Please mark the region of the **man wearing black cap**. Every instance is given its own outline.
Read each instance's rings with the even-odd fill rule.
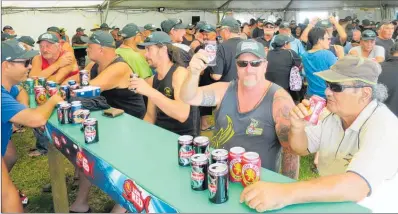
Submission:
[[[362,57],[372,59],[380,63],[384,61],[385,60],[384,49],[383,47],[376,45],[375,38],[376,40],[376,34],[374,31],[370,30],[365,30],[364,32],[363,30],[361,37],[360,46],[355,47],[351,49],[349,53],[350,55]]]
[[[253,30],[252,37],[253,38],[263,37],[264,36],[263,27],[263,26],[265,19],[258,18],[257,21],[257,27]]]
[[[144,34],[144,39],[149,36],[152,32],[157,31],[161,31],[161,29],[157,27],[153,24],[146,24],[144,27],[143,36]]]
[[[2,98],[1,102],[2,108],[2,122],[1,126],[2,132],[2,147],[1,151],[9,171],[11,170],[16,161],[16,151],[13,149],[7,150],[7,148],[13,147],[12,144],[9,144],[12,131],[11,129],[12,123],[14,123],[34,128],[44,126],[51,115],[57,103],[64,100],[58,95],[54,95],[44,104],[34,109],[28,108],[28,97],[25,90],[17,87],[17,85],[27,79],[29,70],[32,67],[30,63],[33,56],[38,55],[38,51],[32,50],[28,51],[16,40],[12,40],[8,41],[2,42],[1,47],[2,70],[1,74],[2,78]],[[23,90],[26,93],[22,93]]]
[[[384,103],[388,106],[393,113],[398,117],[398,62],[398,43],[395,43],[392,48],[390,54],[391,52],[391,57],[381,64],[382,68],[382,72],[380,76],[379,77],[379,83],[381,83],[387,86],[388,92],[388,97]]]
[[[3,32],[6,33],[10,34],[11,35],[15,35],[15,31],[14,30],[11,26],[7,25],[3,27]]]
[[[290,41],[291,49],[294,50],[300,57],[305,51],[304,47],[300,40],[293,37],[292,34],[290,27],[290,23],[286,22],[282,22],[279,27],[279,34],[291,37],[294,39],[291,43]],[[271,40],[270,49],[274,48],[272,46],[272,42]]]
[[[238,43],[242,40],[239,34],[240,32],[240,25],[232,16],[227,16],[221,21],[219,35],[222,37],[223,41],[222,43],[218,45],[216,56],[216,65],[212,67],[211,78],[216,81],[228,82],[231,81],[237,77],[237,70],[235,65],[236,59],[235,60],[236,47]]]
[[[393,45],[394,45],[394,41],[392,37],[393,35],[394,30],[394,26],[391,21],[387,20],[384,20],[381,24],[379,30],[380,33],[376,39],[376,45],[378,45],[384,47],[385,51],[385,58],[388,59],[390,55],[390,51]]]
[[[56,82],[58,84],[66,84],[69,79],[79,80],[78,79],[79,68],[75,59],[73,53],[64,51],[61,46],[59,38],[52,33],[45,33],[39,36],[37,43],[39,44],[41,55],[35,56],[32,62],[32,68],[30,73],[30,77],[34,76],[47,78],[47,80],[51,80]]]
[[[262,43],[265,48],[266,48],[266,52],[268,52],[273,36],[274,38],[275,30],[275,26],[272,22],[266,21],[263,26],[264,36],[262,37],[256,38],[256,41]]]

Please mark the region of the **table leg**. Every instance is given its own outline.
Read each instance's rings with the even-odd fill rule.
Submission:
[[[65,170],[63,162],[62,154],[55,148],[53,144],[48,144],[48,157],[49,169],[51,178],[52,196],[53,196],[54,210],[55,213],[69,213],[69,206],[68,197],[65,179]]]

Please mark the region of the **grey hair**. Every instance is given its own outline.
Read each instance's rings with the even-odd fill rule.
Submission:
[[[360,81],[354,81],[354,84],[355,86],[370,87],[372,88],[372,93],[371,100],[373,100],[375,99],[380,102],[384,102],[388,97],[388,91],[387,87],[383,84],[377,83],[379,84],[373,85]]]
[[[240,34],[241,30],[240,32],[240,27],[239,26],[237,27],[232,27],[226,26],[228,27],[224,27],[227,28],[231,33]]]

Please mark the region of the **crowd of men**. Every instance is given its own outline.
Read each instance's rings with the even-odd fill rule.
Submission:
[[[398,132],[398,68],[397,22],[384,20],[377,24],[364,19],[361,25],[350,17],[340,20],[331,17],[323,20],[316,18],[301,24],[279,20],[275,22],[259,19],[244,24],[228,15],[216,26],[202,21],[189,25],[178,19],[163,20],[159,28],[152,24],[140,27],[132,22],[121,29],[115,26],[111,28],[105,23],[91,30],[92,34],[88,37],[80,26],[70,41],[64,29],[49,26],[37,40],[39,51],[34,50],[35,40],[28,36],[17,36],[12,26],[4,26],[2,37],[2,171],[10,172],[17,159],[16,150],[11,140],[13,123],[34,128],[36,147],[30,151],[30,156],[46,155],[48,142],[42,129],[57,103],[63,99],[55,94],[44,104],[34,109],[29,108],[27,92],[19,85],[27,78],[35,76],[44,77],[61,85],[70,80],[79,81],[78,73],[82,68],[90,72],[90,85],[101,87],[101,94],[110,106],[123,110],[128,114],[180,135],[199,136],[201,131],[214,130],[210,147],[229,149],[237,145],[260,154],[261,166],[298,180],[299,168],[299,157],[317,153],[316,168],[319,172],[320,178],[289,184],[269,183],[261,181],[247,187],[242,192],[240,202],[260,212],[299,203],[352,201],[359,202],[375,211],[391,211],[393,200],[389,192],[398,186]],[[2,211],[21,211],[21,204],[15,187],[6,173],[2,173]],[[87,197],[92,183],[76,169],[75,178],[79,180],[79,190],[75,201],[70,206],[70,212],[91,212]],[[322,117],[317,125],[310,125],[303,119],[310,114],[308,98],[314,95],[327,99],[326,116]],[[293,68],[299,68],[304,84],[300,92],[290,88],[290,75]],[[209,53],[205,50],[208,41],[217,42],[215,66],[209,66]],[[116,204],[112,212],[125,212],[124,208]],[[215,126],[209,125],[208,118],[214,112]],[[130,78],[131,73],[137,74],[139,78]]]

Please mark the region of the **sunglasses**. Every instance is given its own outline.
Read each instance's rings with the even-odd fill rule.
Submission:
[[[262,59],[258,60],[248,61],[238,60],[237,63],[238,67],[247,67],[249,63],[251,67],[259,67],[264,60],[260,60]]]
[[[336,83],[326,82],[327,86],[332,92],[336,92],[338,93],[343,91],[348,88],[362,88],[365,86],[353,86],[343,85]]]
[[[16,63],[24,64],[25,68],[29,67],[29,65],[31,65],[32,60],[30,59],[26,60],[20,61],[15,60],[17,61],[11,61],[9,62]]]

